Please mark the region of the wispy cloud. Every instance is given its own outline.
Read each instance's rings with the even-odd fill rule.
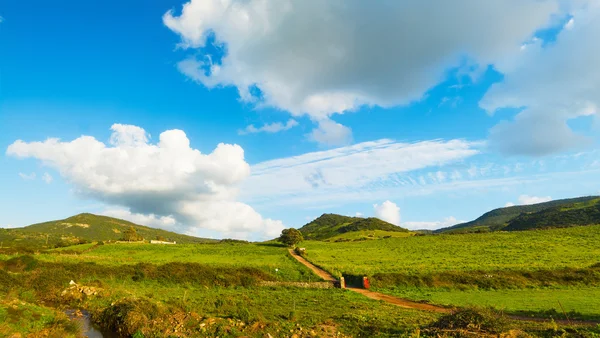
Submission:
[[[45,183],[49,184],[53,182],[53,178],[50,174],[46,172],[46,173],[43,174],[42,179]]]
[[[298,121],[291,119],[284,124],[280,122],[273,123],[262,125],[264,126],[258,128],[253,125],[249,125],[242,130],[238,130],[238,135],[244,135],[248,134],[265,132],[268,133],[275,133],[283,131],[288,130],[298,125]]]
[[[401,143],[385,139],[324,151],[313,152],[297,156],[273,160],[254,165],[251,169],[252,175],[243,186],[242,193],[245,199],[254,202],[270,200],[314,198],[357,192],[366,193],[392,186],[412,186],[418,184],[416,179],[409,176],[408,172],[441,166],[461,161],[479,153],[479,143],[460,140],[443,141],[439,140],[411,143]],[[434,177],[438,180],[446,179],[446,174],[436,170]]]
[[[18,175],[24,180],[28,181],[33,180],[36,178],[36,174],[32,172],[33,173],[28,174],[20,172]]]

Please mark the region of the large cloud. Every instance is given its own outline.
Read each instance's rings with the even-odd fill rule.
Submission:
[[[502,122],[491,130],[490,137],[491,145],[508,154],[543,155],[575,147],[588,145],[590,140],[572,130],[567,123],[571,119],[584,116],[594,116],[598,120],[598,107],[600,107],[600,68],[597,57],[600,53],[600,44],[596,42],[600,34],[600,2],[590,2],[586,7],[577,9],[572,13],[573,17],[560,32],[555,42],[545,46],[539,39],[524,47],[519,58],[508,64],[497,66],[505,75],[504,81],[494,85],[479,104],[491,113],[502,108],[524,108],[513,121]],[[580,4],[586,1],[574,2]]]
[[[172,220],[177,220],[183,231],[195,233],[202,228],[244,238],[248,232],[266,236],[276,236],[283,227],[281,222],[263,218],[249,206],[236,201],[239,184],[249,176],[250,168],[244,159],[244,150],[237,145],[219,144],[211,154],[203,154],[198,150],[190,148],[190,142],[182,130],[171,130],[161,133],[157,144],[149,144],[149,136],[143,129],[135,126],[114,124],[109,146],[89,136],[84,136],[69,142],[63,142],[57,139],[49,139],[43,142],[29,142],[17,141],[8,147],[6,154],[22,158],[35,158],[41,160],[44,164],[55,168],[76,187],[79,192],[96,198],[112,205],[127,207],[129,211],[118,211],[116,215],[124,215],[131,219],[136,214],[147,215],[156,224],[174,225]]]
[[[315,121],[327,121],[332,114],[355,110],[364,104],[386,107],[405,104],[423,97],[424,93],[442,80],[448,68],[458,66],[466,57],[483,67],[514,56],[523,42],[529,40],[536,30],[547,25],[553,14],[559,13],[559,0],[533,0],[387,1],[337,0],[191,0],[183,6],[182,12],[168,11],[163,18],[165,25],[182,37],[181,47],[195,49],[189,58],[178,63],[180,71],[208,87],[235,86],[243,100],[286,110],[295,115],[307,114]],[[348,130],[327,135],[322,133],[327,125],[321,122],[319,130],[311,136],[313,140],[336,144],[342,143],[331,138],[348,139]],[[204,53],[203,48],[212,35],[226,53],[221,59]]]

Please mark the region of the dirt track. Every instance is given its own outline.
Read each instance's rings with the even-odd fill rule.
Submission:
[[[405,308],[441,313],[451,313],[453,309],[434,305],[416,302],[401,298],[364,289],[356,288],[347,288],[348,290],[359,293],[371,299],[384,301],[390,304]],[[307,267],[317,275],[327,281],[333,282],[338,280],[336,278],[326,271],[316,266],[297,254],[291,249],[289,251],[294,258]],[[578,325],[597,325],[599,322],[591,321],[584,321],[574,320],[570,321],[566,320],[555,319],[555,322],[564,325],[569,325],[573,324]],[[540,322],[550,321],[549,319],[543,318],[536,318],[510,315],[506,317],[516,320]]]
[[[453,310],[450,309],[428,304],[420,303],[372,291],[358,288],[346,288],[348,290],[359,293],[369,298],[376,300],[381,300],[394,305],[405,308],[422,310],[426,311],[444,313],[449,313]],[[337,281],[337,279],[329,273],[324,270],[319,268],[294,252],[291,248],[289,251],[292,256],[293,257],[320,277],[327,281]]]

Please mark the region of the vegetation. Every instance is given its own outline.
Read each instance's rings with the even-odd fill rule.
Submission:
[[[305,239],[310,240],[324,240],[332,238],[348,232],[355,232],[369,230],[378,230],[390,232],[408,232],[408,230],[376,218],[367,218],[351,217],[333,214],[323,214],[323,215],[299,229],[302,233]]]
[[[422,275],[428,273],[438,273],[446,271],[485,272],[517,270],[532,271],[542,269],[551,270],[565,268],[588,268],[599,262],[600,252],[600,226],[589,226],[522,232],[494,232],[490,233],[424,236],[412,236],[404,238],[392,238],[375,241],[367,241],[340,243],[332,243],[312,241],[307,241],[302,245],[307,248],[308,259],[312,262],[334,274],[364,275],[371,276],[377,273],[402,273],[410,275]]]
[[[0,229],[0,240],[3,248],[12,247],[21,250],[36,250],[67,246],[94,241],[113,241],[123,239],[126,232],[134,230],[137,238],[153,239],[159,236],[168,240],[183,244],[190,243],[197,243],[216,242],[213,240],[193,237],[163,230],[151,228],[115,218],[90,214],[80,214],[66,219],[36,224],[22,228]]]
[[[531,205],[514,206],[495,209],[482,215],[474,221],[458,224],[453,226],[435,231],[435,233],[444,233],[479,232],[500,230],[507,226],[511,221],[523,214],[536,213],[546,209],[576,204],[587,203],[591,201],[599,201],[600,197],[596,196],[584,197],[569,199],[556,200],[548,202]]]
[[[416,288],[408,287],[396,287],[383,290],[385,292],[403,298],[446,306],[453,306],[466,307],[475,306],[487,308],[494,308],[507,313],[529,317],[565,319],[565,312],[569,319],[588,320],[600,321],[600,311],[598,311],[598,299],[600,299],[600,287],[578,286],[559,286],[557,287],[500,289],[474,289],[456,290],[458,289],[420,287]]]
[[[600,198],[583,202],[562,205],[545,209],[541,211],[533,213],[523,214],[511,220],[503,230],[512,231],[538,229],[557,227],[579,226],[600,224]]]
[[[330,238],[324,241],[329,242],[343,242],[356,241],[373,240],[390,238],[394,237],[405,238],[415,234],[411,232],[397,232],[393,231],[373,230],[365,230],[359,231],[347,232]]]
[[[368,276],[375,291],[419,301],[459,308],[446,315],[406,309],[370,299],[348,290],[311,288],[319,278],[288,254],[288,247],[275,242],[256,243],[234,240],[165,246],[142,243],[93,242],[34,251],[13,247],[0,252],[0,335],[77,337],[80,333],[78,327],[64,315],[64,309],[86,309],[94,323],[102,328],[126,337],[203,336],[236,337],[292,336],[303,337],[328,336],[351,337],[499,337],[535,336],[600,337],[600,327],[517,321],[505,315],[513,315],[600,321],[600,246],[600,226],[555,228],[542,231],[493,232],[461,234],[416,235],[378,220],[326,215],[302,228],[313,238],[325,239],[304,241],[304,257],[337,276],[344,275],[348,284]],[[124,222],[119,239],[158,238],[161,234],[148,235],[143,229]],[[560,214],[580,213],[596,206],[593,200],[560,205]],[[296,242],[303,233],[296,230],[283,232]],[[544,214],[553,215],[549,207]]]
[[[281,234],[281,235],[278,239],[278,241],[290,247],[294,247],[299,243],[304,240],[302,233],[296,229],[292,228],[288,229],[284,229]]]

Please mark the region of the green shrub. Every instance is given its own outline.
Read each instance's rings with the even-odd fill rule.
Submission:
[[[480,331],[492,333],[501,333],[508,329],[508,322],[505,316],[488,309],[472,308],[466,308],[441,317],[428,327],[437,330],[463,330]]]

